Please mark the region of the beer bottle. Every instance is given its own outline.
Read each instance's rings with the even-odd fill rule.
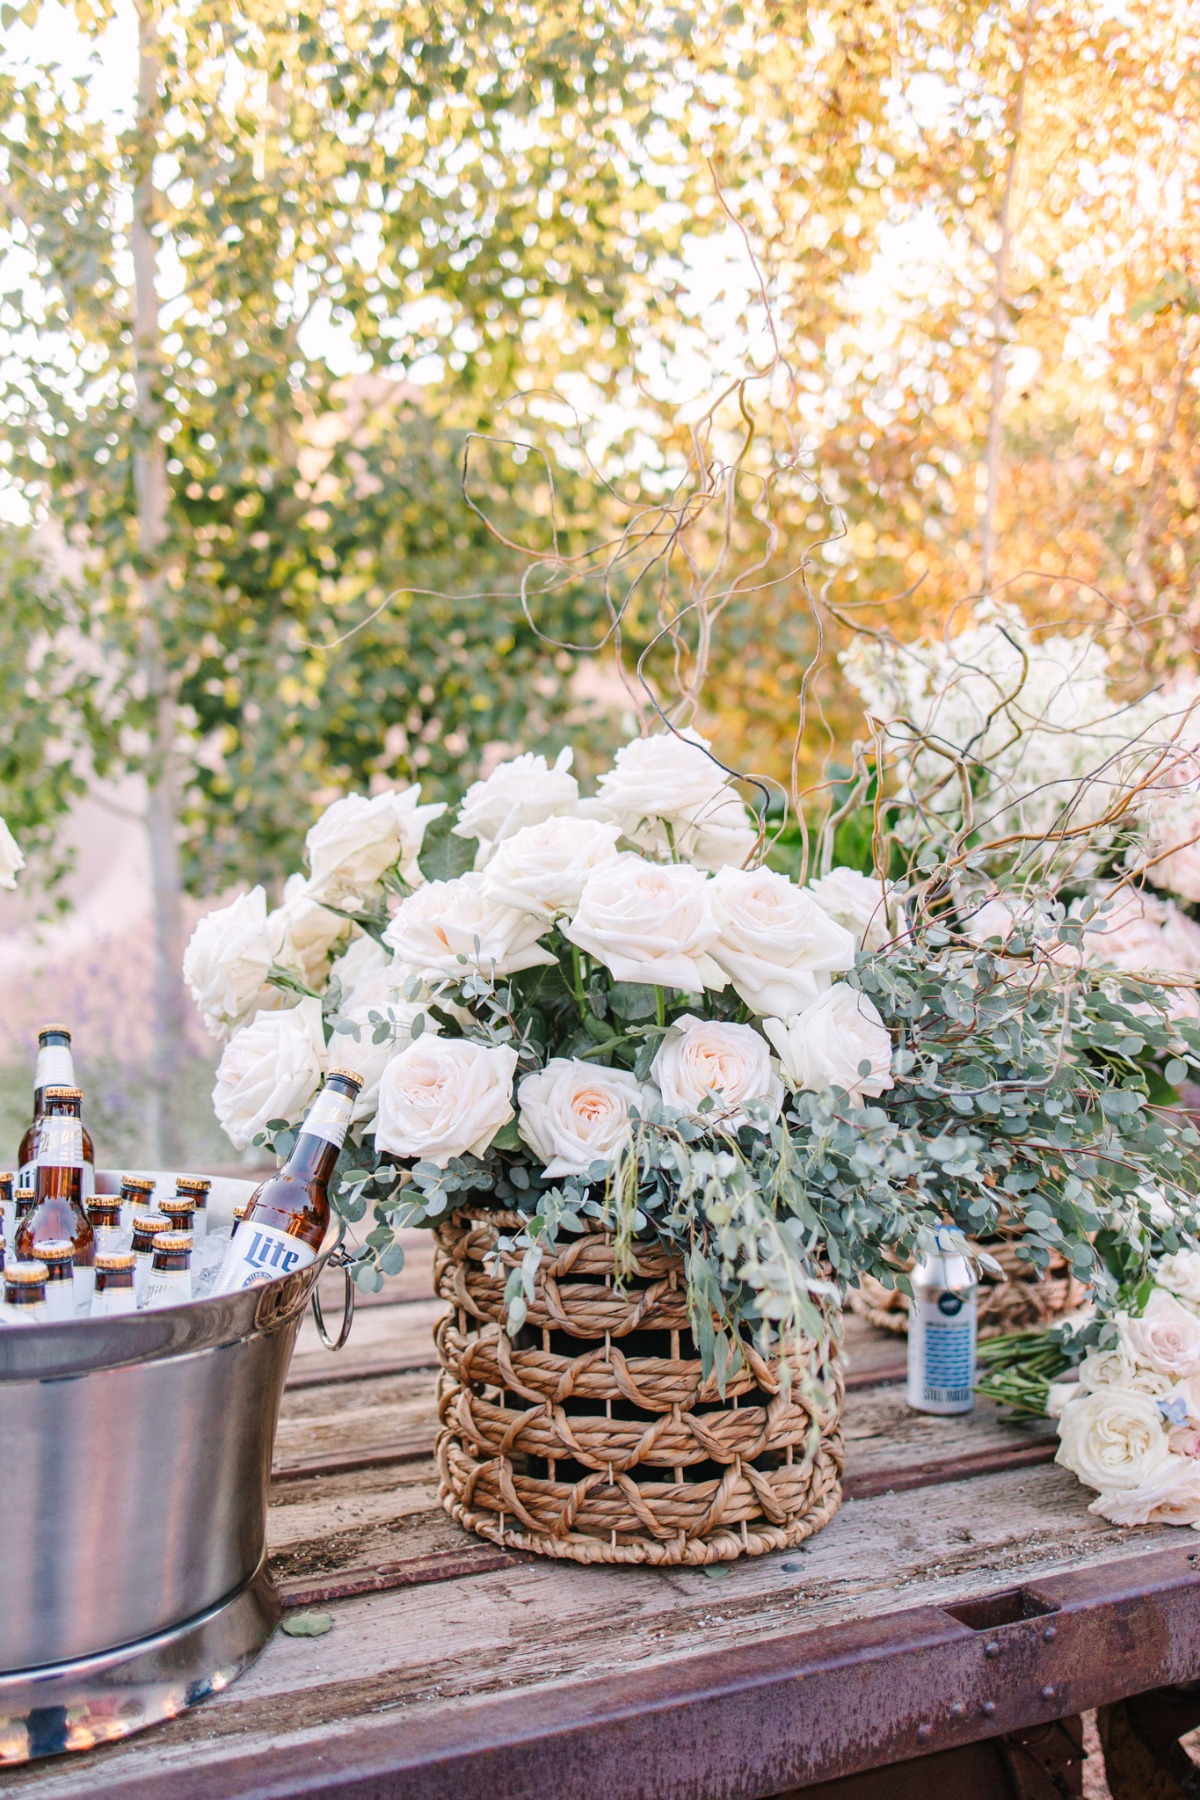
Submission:
[[[135,1256],[135,1289],[138,1305],[140,1306],[150,1272],[154,1243],[158,1234],[169,1230],[169,1221],[160,1214],[145,1214],[135,1218],[132,1241],[132,1251]]]
[[[96,1253],[113,1251],[118,1248],[120,1239],[123,1235],[121,1224],[122,1201],[119,1195],[103,1194],[94,1194],[86,1204],[86,1212],[93,1229]]]
[[[170,1229],[174,1232],[183,1232],[191,1236],[195,1214],[195,1204],[190,1196],[182,1196],[177,1193],[173,1198],[160,1200],[158,1210],[169,1222]]]
[[[134,1175],[124,1174],[121,1179],[121,1228],[125,1231],[131,1230],[136,1216],[139,1212],[149,1212],[153,1210],[153,1197],[156,1184],[152,1178]]]
[[[65,1026],[55,1024],[42,1027],[39,1032],[34,1091],[34,1119],[24,1134],[19,1151],[18,1186],[34,1186],[34,1166],[39,1159],[38,1146],[47,1093],[52,1086],[74,1088],[76,1084],[71,1045],[71,1030]],[[94,1189],[94,1149],[90,1135],[84,1127],[82,1131],[82,1194],[85,1201]]]
[[[302,1126],[294,1146],[282,1169],[265,1180],[250,1198],[246,1217],[228,1247],[213,1292],[218,1294],[230,1293],[290,1274],[312,1263],[321,1247],[329,1222],[328,1182],[333,1173],[363,1079],[355,1070],[331,1069]]]
[[[135,1312],[137,1308],[135,1285],[136,1256],[131,1250],[123,1252],[98,1252],[95,1261],[95,1290],[92,1301],[91,1317],[103,1317]]]
[[[45,1289],[46,1321],[53,1322],[73,1319],[76,1315],[76,1307],[73,1274],[73,1245],[69,1239],[45,1240],[38,1245],[38,1258],[46,1267]]]
[[[23,1221],[32,1211],[35,1199],[35,1189],[31,1186],[17,1186],[14,1196],[14,1224],[12,1234],[5,1233],[8,1241],[13,1248],[14,1258],[16,1251],[16,1241]]]
[[[212,1183],[207,1177],[179,1175],[176,1181],[176,1198],[189,1199],[193,1202],[194,1211],[190,1229],[197,1247],[207,1234],[207,1219],[208,1199]]]
[[[83,1160],[80,1089],[49,1086],[45,1092],[39,1133],[34,1208],[19,1226],[16,1249],[21,1260],[33,1257],[42,1241],[68,1238],[74,1246],[74,1273],[77,1308],[85,1314],[90,1306],[95,1238],[82,1204]]]
[[[233,1219],[233,1223],[231,1231],[231,1238],[237,1235],[238,1230],[241,1223],[248,1215],[250,1209],[248,1204],[234,1207]]]
[[[191,1255],[192,1239],[188,1232],[170,1230],[158,1233],[154,1243],[151,1269],[147,1279],[142,1300],[143,1309],[148,1310],[187,1303],[192,1299]]]
[[[15,1241],[16,1217],[16,1208],[14,1190],[14,1176],[10,1173],[0,1173],[0,1229],[6,1241],[10,1243]]]
[[[14,1325],[34,1324],[45,1320],[47,1311],[45,1292],[47,1269],[43,1262],[34,1260],[25,1262],[9,1261],[4,1272],[4,1300],[0,1310],[0,1316],[5,1324]]]

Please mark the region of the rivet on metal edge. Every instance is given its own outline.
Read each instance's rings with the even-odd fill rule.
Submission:
[[[982,1706],[982,1712],[984,1716],[991,1717],[996,1712],[996,1703],[989,1701],[985,1701]]]
[[[1041,1698],[1045,1700],[1053,1699],[1055,1692],[1053,1685],[1044,1685],[1041,1690]]]
[[[932,1725],[928,1723],[921,1723],[917,1729],[917,1733],[918,1739],[923,1740],[927,1739],[932,1733]]]
[[[1052,1625],[1046,1627],[1043,1633],[1044,1641],[1049,1642],[1053,1641],[1056,1637],[1057,1633],[1057,1628]]]
[[[962,1703],[955,1702],[950,1709],[950,1716],[957,1719],[963,1716],[965,1709]]]
[[[992,1641],[985,1644],[984,1649],[985,1656],[989,1658],[994,1658],[1000,1654],[1000,1646],[996,1641]]]

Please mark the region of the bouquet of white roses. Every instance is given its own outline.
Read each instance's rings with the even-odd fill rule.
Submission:
[[[273,912],[260,888],[202,921],[187,952],[186,974],[211,1030],[227,1040],[213,1099],[232,1142],[287,1148],[328,1063],[354,1064],[365,1078],[334,1198],[344,1220],[370,1224],[357,1252],[357,1279],[372,1288],[401,1265],[400,1227],[440,1221],[465,1202],[521,1218],[508,1285],[509,1329],[519,1329],[540,1257],[560,1239],[601,1223],[621,1245],[654,1240],[682,1258],[694,1331],[706,1364],[720,1367],[751,1336],[764,1351],[823,1334],[820,1305],[865,1270],[893,1282],[920,1229],[947,1218],[980,1235],[1003,1217],[1026,1222],[1029,1260],[1065,1253],[1078,1274],[1104,1280],[1091,1241],[1101,1227],[1145,1241],[1148,1187],[1173,1196],[1172,1222],[1188,1217],[1195,1139],[1150,1109],[1135,1051],[1200,1063],[1200,1036],[1152,986],[1115,997],[1077,968],[1065,974],[962,944],[874,876],[838,867],[805,884],[764,864],[765,832],[701,737],[668,732],[627,743],[587,797],[562,757],[517,756],[468,788],[454,817],[412,788],[335,802],[308,834],[309,876],[292,878]]]

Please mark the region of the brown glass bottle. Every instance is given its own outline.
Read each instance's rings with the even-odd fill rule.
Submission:
[[[327,1185],[333,1173],[363,1078],[354,1070],[330,1069],[324,1087],[314,1102],[283,1168],[263,1182],[252,1196],[244,1218],[232,1239],[213,1290],[217,1294],[230,1293],[293,1273],[314,1260],[328,1228],[330,1214]]]
[[[94,1232],[83,1208],[80,1110],[82,1097],[78,1089],[52,1086],[45,1091],[42,1143],[49,1160],[37,1163],[34,1208],[19,1224],[16,1248],[20,1260],[34,1259],[37,1245],[44,1240],[69,1239],[73,1245],[75,1269],[91,1269],[94,1256]]]
[[[191,1199],[194,1209],[190,1223],[182,1228],[190,1230],[197,1245],[207,1236],[208,1199],[212,1184],[210,1178],[180,1175],[176,1181],[176,1199]]]
[[[38,1145],[41,1124],[45,1114],[45,1098],[50,1086],[76,1086],[69,1028],[58,1024],[43,1026],[39,1032],[34,1094],[34,1118],[24,1134],[19,1151],[18,1185],[34,1185],[34,1166],[38,1159]],[[84,1168],[83,1195],[85,1200],[94,1188],[94,1148],[90,1133],[82,1128]]]

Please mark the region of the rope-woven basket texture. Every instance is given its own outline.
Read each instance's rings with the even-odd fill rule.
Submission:
[[[1064,1257],[1052,1251],[1049,1267],[1043,1274],[1018,1257],[1012,1241],[989,1241],[985,1247],[1002,1267],[1004,1280],[982,1269],[978,1292],[978,1333],[981,1338],[998,1336],[1014,1331],[1040,1328],[1077,1309],[1087,1296],[1084,1286],[1074,1277]],[[909,1300],[901,1291],[887,1288],[872,1276],[864,1276],[848,1297],[849,1308],[878,1328],[897,1333],[907,1333]]]
[[[516,1256],[490,1259],[498,1238],[521,1229],[519,1216],[475,1207],[462,1209],[436,1228],[435,1287],[451,1309],[436,1329],[440,1364],[437,1458],[443,1506],[462,1525],[505,1546],[587,1563],[708,1564],[795,1546],[831,1519],[841,1502],[843,1381],[834,1319],[823,1362],[810,1345],[814,1381],[794,1379],[785,1393],[775,1368],[747,1344],[747,1361],[728,1380],[723,1398],[712,1376],[706,1382],[688,1324],[683,1260],[659,1247],[634,1243],[635,1271],[618,1280],[612,1236],[597,1229],[562,1243],[541,1262],[526,1321],[514,1340],[505,1332],[504,1279]]]

